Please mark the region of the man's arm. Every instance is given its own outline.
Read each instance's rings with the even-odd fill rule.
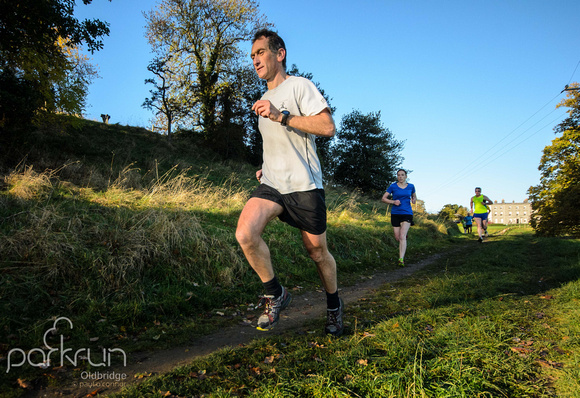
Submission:
[[[305,133],[325,137],[330,137],[334,136],[336,129],[334,121],[328,108],[326,108],[316,115],[309,116],[289,115],[286,122],[287,126],[297,129]],[[252,109],[258,116],[266,117],[275,122],[281,123],[283,114],[267,100],[259,100],[253,105]]]

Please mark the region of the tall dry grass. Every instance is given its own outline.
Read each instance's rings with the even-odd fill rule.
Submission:
[[[137,284],[144,271],[153,267],[163,267],[181,278],[204,281],[226,286],[232,285],[241,273],[246,271],[231,230],[209,231],[203,226],[202,219],[208,211],[227,213],[241,209],[248,194],[236,184],[233,177],[225,184],[216,186],[203,177],[189,175],[190,170],[174,169],[146,183],[135,168],[128,166],[102,192],[61,181],[59,174],[64,169],[36,172],[30,167],[20,168],[5,176],[6,194],[0,197],[1,206],[9,213],[4,222],[0,255],[6,267],[25,269],[41,278],[83,285],[97,284],[103,297]]]

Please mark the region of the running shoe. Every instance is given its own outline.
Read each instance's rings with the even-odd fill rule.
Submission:
[[[403,267],[405,267],[404,259],[403,258],[399,258],[398,261],[398,266]]]
[[[325,328],[325,334],[328,334],[336,336],[341,336],[344,330],[343,319],[343,311],[344,307],[343,300],[339,299],[340,304],[338,309],[332,310],[327,310],[327,320]]]
[[[265,306],[265,310],[258,320],[257,329],[263,331],[267,331],[273,328],[279,320],[280,312],[290,304],[292,300],[291,294],[282,286],[282,294],[277,298],[270,295],[265,295],[261,297],[258,307]]]
[[[479,244],[480,243],[483,243],[483,238],[480,236],[478,239]]]

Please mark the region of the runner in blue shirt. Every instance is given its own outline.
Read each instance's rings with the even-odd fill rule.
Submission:
[[[416,203],[416,193],[414,185],[406,182],[407,176],[407,172],[403,169],[397,170],[397,182],[390,185],[382,198],[382,202],[393,205],[391,212],[391,223],[393,227],[395,238],[399,243],[399,256],[398,265],[404,267],[404,258],[407,246],[407,234],[410,227],[413,223],[413,213],[411,205]]]
[[[465,225],[464,226],[464,232],[468,234],[470,234],[472,233],[472,229],[473,217],[469,211],[467,215],[463,220]]]

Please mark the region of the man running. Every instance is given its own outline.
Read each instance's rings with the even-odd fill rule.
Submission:
[[[475,187],[475,196],[472,197],[470,203],[471,212],[475,212],[472,214],[477,225],[478,233],[478,240],[481,244],[483,241],[483,235],[487,236],[487,225],[488,211],[487,204],[492,204],[493,202],[486,196],[481,193],[482,191],[480,187]]]
[[[317,267],[327,298],[327,319],[324,333],[339,336],[343,333],[343,303],[338,294],[336,263],[327,246],[326,231],[326,209],[321,167],[316,151],[315,136],[332,137],[335,133],[335,124],[326,101],[312,82],[306,78],[286,75],[286,50],[284,42],[277,33],[265,29],[257,32],[254,37],[251,52],[254,68],[259,78],[266,80],[268,89],[261,99],[254,104],[252,109],[259,118],[259,129],[263,139],[263,166],[255,175],[261,184],[252,194],[241,213],[236,232],[236,237],[248,261],[263,283],[266,294],[261,301],[265,306],[265,310],[258,320],[257,328],[267,332],[279,322],[280,312],[288,306],[292,299],[290,294],[280,283],[275,275],[268,246],[261,236],[267,224],[276,217],[301,231],[303,244]]]

